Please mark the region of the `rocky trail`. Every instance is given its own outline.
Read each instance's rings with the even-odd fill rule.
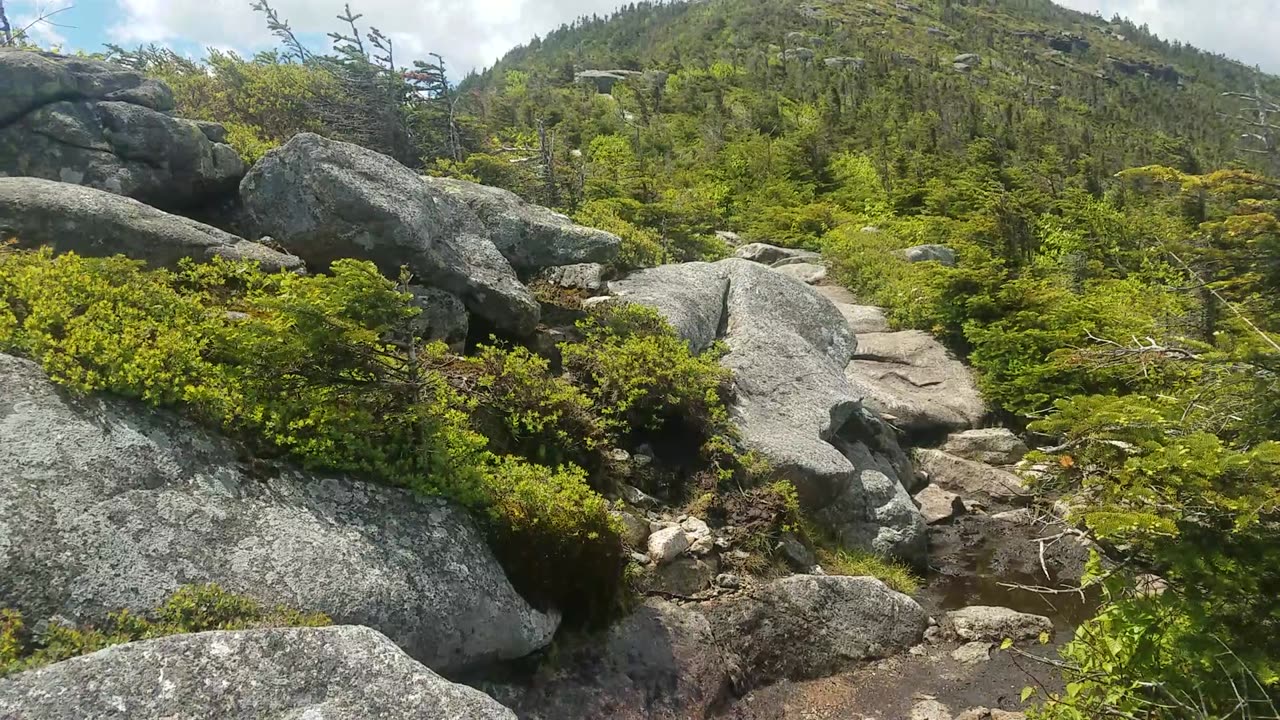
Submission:
[[[419,175],[382,154],[304,133],[245,170],[216,125],[173,118],[168,87],[112,65],[33,52],[0,52],[0,165],[0,236],[27,246],[99,256],[123,254],[159,268],[215,256],[252,259],[268,269],[321,270],[342,257],[371,260],[388,275],[407,264],[416,278],[424,335],[461,349],[469,338],[500,331],[544,350],[573,330],[534,298],[532,279],[589,294],[586,306],[624,301],[656,308],[696,351],[721,341],[734,384],[733,420],[744,442],[794,485],[805,516],[840,545],[898,559],[923,575],[923,588],[910,598],[874,578],[833,575],[798,540],[772,548],[792,570],[783,576],[754,574],[742,533],[731,523],[666,502],[662,488],[649,484],[655,449],[634,447],[611,458],[627,481],[612,498],[646,593],[630,615],[597,634],[558,634],[559,613],[536,610],[514,590],[466,511],[447,502],[277,462],[254,465],[233,441],[174,413],[107,396],[71,397],[30,360],[0,354],[0,603],[46,623],[100,621],[120,607],[144,612],[183,584],[213,582],[262,602],[325,612],[337,626],[219,631],[128,643],[0,679],[0,718],[324,717],[552,720],[738,718],[975,720],[1019,717],[1021,688],[1058,683],[1056,670],[1020,653],[1052,655],[1093,607],[1090,597],[1038,594],[1014,586],[1069,587],[1079,576],[1090,548],[1024,488],[1026,444],[1012,432],[992,426],[971,372],[925,332],[892,330],[884,312],[830,283],[820,255],[762,244],[732,247],[726,260],[660,266],[608,279],[619,239],[494,188]],[[229,193],[218,228],[175,214]],[[906,261],[955,262],[944,247],[908,250]]]

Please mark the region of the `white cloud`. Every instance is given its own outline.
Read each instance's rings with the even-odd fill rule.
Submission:
[[[492,64],[502,53],[583,14],[610,12],[623,0],[351,0],[353,10],[364,15],[359,22],[363,31],[374,25],[391,36],[398,50],[398,61],[424,58],[430,50],[444,55],[455,76]],[[252,11],[249,0],[116,0],[118,21],[108,30],[114,41],[126,44],[185,41],[202,46],[231,46],[251,51],[275,45],[260,14]],[[340,29],[337,19],[345,0],[273,0],[271,4],[297,33],[321,34]]]
[[[47,0],[27,6],[26,10],[17,13],[12,19],[11,25],[13,30],[25,29],[26,36],[38,45],[45,48],[65,46],[67,39],[60,28],[60,17],[73,7],[73,0]]]
[[[1056,0],[1060,4],[1086,12],[1097,12],[1109,19],[1115,14],[1127,17],[1137,24],[1146,24],[1154,33],[1167,40],[1177,39],[1205,50],[1223,54],[1246,63],[1259,65],[1270,72],[1280,72],[1280,45],[1273,40],[1280,36],[1280,6],[1273,0]]]

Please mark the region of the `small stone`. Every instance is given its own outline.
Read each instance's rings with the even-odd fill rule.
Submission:
[[[1029,525],[1034,521],[1035,517],[1034,513],[1029,508],[1020,508],[993,514],[991,518],[997,521],[1017,525]]]
[[[959,495],[930,484],[915,495],[915,499],[920,508],[921,515],[927,524],[932,525],[942,523],[964,514],[966,510],[965,504]]]
[[[732,546],[732,540],[726,536],[719,536],[714,539],[714,544],[717,549],[724,550],[729,550]]]
[[[688,552],[693,555],[701,557],[712,553],[715,549],[715,540],[709,535],[705,535],[693,539],[689,547]]]
[[[720,587],[728,589],[737,589],[741,587],[741,579],[738,575],[731,573],[721,573],[716,577],[715,582]]]
[[[743,563],[750,559],[750,553],[740,549],[738,550],[733,550],[725,554],[725,557],[728,561],[736,563]]]
[[[680,522],[681,527],[693,538],[697,538],[711,535],[711,530],[705,521],[695,517],[688,517]]]
[[[631,552],[630,555],[631,559],[637,563],[643,565],[649,564],[650,560],[649,556],[646,554],[638,552]]]
[[[1043,616],[1018,612],[1008,608],[992,606],[971,606],[947,613],[945,623],[955,636],[964,640],[999,642],[1006,638],[1010,638],[1016,641],[1037,638],[1043,632],[1052,633],[1053,627],[1050,619]]]
[[[1159,596],[1167,590],[1168,584],[1163,578],[1153,574],[1143,574],[1135,578],[1135,589],[1140,596],[1149,597]]]
[[[629,512],[621,511],[614,511],[613,515],[619,519],[623,530],[623,538],[629,548],[641,548],[645,546],[645,542],[651,533],[650,524],[646,521]]]
[[[940,644],[944,639],[944,634],[940,627],[936,626],[931,626],[926,629],[923,636],[925,641],[930,644]]]
[[[917,702],[913,707],[910,714],[910,720],[953,720],[949,708],[935,699],[926,699]]]
[[[965,644],[952,651],[951,656],[956,661],[967,664],[975,664],[980,662],[984,662],[990,659],[990,651],[992,647],[991,643],[974,641]]]
[[[620,487],[620,494],[625,501],[633,506],[645,508],[652,508],[660,506],[662,503],[657,499],[630,485],[622,484]]]
[[[650,559],[659,564],[670,562],[689,547],[689,539],[684,530],[677,526],[672,526],[653,533],[648,539],[648,550]]]
[[[636,454],[633,459],[633,464],[638,468],[648,467],[653,461],[653,457],[646,455]]]
[[[800,540],[790,533],[786,533],[779,540],[778,547],[790,567],[797,572],[807,572],[817,562],[813,554]]]
[[[916,656],[923,656],[927,655],[927,649],[921,644],[913,646],[909,650],[909,654]]]

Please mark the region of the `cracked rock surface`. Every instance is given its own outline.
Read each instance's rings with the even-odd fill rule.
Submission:
[[[212,198],[233,192],[245,169],[242,160],[230,146],[218,141],[224,134],[220,126],[172,117],[173,97],[168,87],[135,71],[103,62],[39,52],[7,50],[0,53],[0,175],[30,176],[86,186],[130,197],[164,209],[181,209],[196,206]]]

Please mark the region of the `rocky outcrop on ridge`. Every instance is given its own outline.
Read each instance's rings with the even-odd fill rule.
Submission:
[[[181,585],[210,582],[265,603],[327,613],[335,622],[372,626],[432,669],[447,672],[525,655],[551,642],[558,618],[534,610],[515,592],[467,514],[442,500],[415,496],[409,492],[281,467],[264,474],[248,468],[235,445],[182,418],[123,400],[105,398],[71,399],[54,386],[35,363],[0,354],[0,509],[0,607],[16,608],[33,621],[60,615],[78,622],[99,623],[107,613],[123,608],[143,612],[157,606]]]
[[[252,260],[268,271],[305,269],[300,259],[187,218],[166,213],[129,198],[88,187],[30,177],[0,178],[0,238],[16,238],[19,247],[49,247],[58,253],[71,251],[81,255],[102,257],[120,254],[145,262],[151,267],[176,268],[181,259],[209,260],[216,256],[234,260]]]
[[[777,472],[795,483],[803,506],[845,544],[921,562],[924,556],[924,524],[905,490],[914,483],[914,473],[891,432],[875,416],[863,410],[843,371],[857,346],[845,320],[832,304],[807,285],[751,261],[731,259],[718,262],[669,265],[642,271],[608,285],[615,298],[656,308],[697,351],[722,338],[730,349],[721,364],[733,370],[736,396],[733,412],[745,443],[765,456]]]
[[[0,717],[28,720],[78,720],[82,718],[116,718],[132,720],[162,720],[179,717],[194,720],[285,718],[323,718],[327,720],[357,720],[373,717],[394,720],[515,720],[515,714],[479,691],[446,680],[411,658],[380,633],[365,627],[339,626],[320,628],[278,628],[176,635],[119,645],[0,680]]]
[[[33,51],[0,50],[0,159],[0,175],[29,176],[82,185],[137,199],[163,209],[188,208],[233,191],[244,173],[244,164],[236,152],[223,142],[221,126],[172,117],[173,97],[168,87],[137,72],[104,62]]]

